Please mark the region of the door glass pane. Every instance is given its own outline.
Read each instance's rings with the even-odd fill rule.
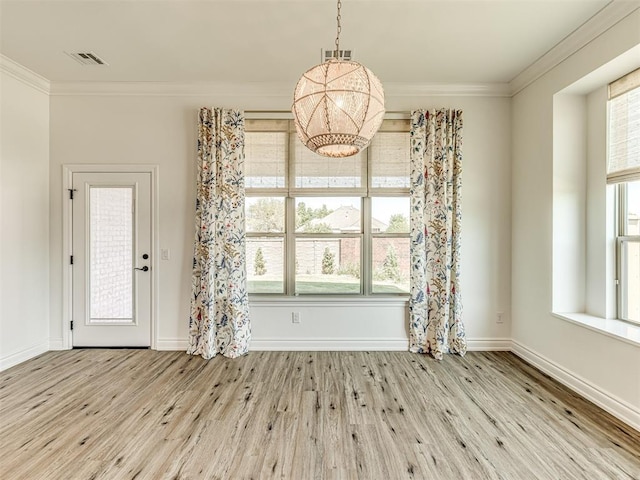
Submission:
[[[296,238],[295,281],[295,290],[297,294],[357,294],[361,293],[360,282],[361,272],[360,268],[361,248],[360,237],[348,237],[344,238]]]
[[[121,322],[133,318],[133,215],[132,211],[133,193],[132,187],[90,187],[90,320]]]
[[[373,279],[372,293],[409,293],[410,251],[409,245],[410,238],[374,237],[372,240],[372,247],[373,253],[372,257],[373,265],[372,275]]]
[[[246,244],[247,274],[248,288],[248,292],[252,294],[279,293],[284,294],[284,238],[280,237],[248,237]]]

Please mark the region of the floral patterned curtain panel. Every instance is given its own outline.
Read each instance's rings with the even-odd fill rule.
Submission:
[[[411,113],[411,218],[411,246],[410,351],[416,353],[429,353],[437,359],[442,359],[444,353],[457,353],[464,356],[466,349],[466,339],[461,315],[462,311],[460,287],[461,188],[462,136],[463,119],[461,110],[419,110]]]
[[[250,339],[249,307],[246,280],[245,235],[244,138],[244,117],[242,112],[233,110],[202,108],[199,113],[198,162],[196,202],[196,227],[192,282],[191,310],[189,328],[189,345],[187,353],[208,359],[218,354],[233,358],[247,353]]]

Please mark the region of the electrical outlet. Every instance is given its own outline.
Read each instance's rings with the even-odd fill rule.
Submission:
[[[292,323],[297,324],[301,323],[300,314],[300,312],[292,312]]]
[[[496,323],[500,324],[504,323],[504,319],[503,318],[504,312],[497,312],[496,321]]]

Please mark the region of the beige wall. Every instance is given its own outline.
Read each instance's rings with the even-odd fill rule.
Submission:
[[[66,323],[62,318],[61,267],[62,164],[159,164],[159,248],[171,250],[171,260],[159,262],[159,348],[185,348],[187,336],[192,255],[197,109],[205,105],[230,106],[251,110],[288,110],[290,102],[290,91],[278,95],[259,94],[231,97],[225,94],[206,96],[172,95],[51,95],[51,247],[52,251],[51,314],[51,337],[55,344],[61,344]],[[462,285],[468,337],[472,339],[504,339],[509,337],[511,212],[510,207],[510,99],[502,97],[388,97],[387,108],[392,111],[408,111],[414,108],[454,107],[465,110],[462,256],[463,260]],[[398,349],[407,342],[407,304],[397,301],[381,308],[374,300],[340,302],[331,307],[325,302],[320,305],[301,298],[290,298],[276,303],[252,302],[254,346],[297,348],[321,345],[348,348],[393,345]],[[291,324],[292,311],[301,312],[301,324]],[[496,324],[496,311],[505,312],[503,324]]]
[[[1,116],[0,139],[0,301],[0,369],[6,368],[48,350],[49,346],[49,108],[48,95],[3,71],[0,78],[0,108]]]
[[[554,95],[640,43],[640,10],[635,12],[538,79],[515,96],[512,102],[513,134],[513,196],[512,273],[513,337],[516,343],[534,354],[583,390],[608,398],[609,406],[627,414],[628,421],[640,424],[640,346],[571,323],[552,315],[554,224],[554,161],[561,162],[561,158],[554,159],[553,115]],[[584,221],[575,222],[576,228],[582,228],[582,242],[589,227],[585,227]],[[587,214],[583,198],[583,205],[578,213],[586,218]],[[584,289],[585,276],[578,281],[578,287]],[[602,79],[604,84],[614,78]]]

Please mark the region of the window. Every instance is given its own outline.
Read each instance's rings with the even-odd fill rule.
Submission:
[[[250,294],[313,295],[326,294],[338,295],[409,294],[409,121],[397,120],[385,121],[369,147],[358,155],[341,159],[331,159],[316,155],[303,146],[297,136],[293,122],[282,120],[247,120],[245,141],[247,256],[248,289]]]
[[[609,154],[607,183],[616,185],[616,221],[617,305],[618,319],[640,323],[640,146],[640,68],[613,83],[609,87]]]
[[[618,286],[618,318],[640,324],[640,180],[637,181],[627,182],[617,184],[617,207],[618,229],[616,246]]]

